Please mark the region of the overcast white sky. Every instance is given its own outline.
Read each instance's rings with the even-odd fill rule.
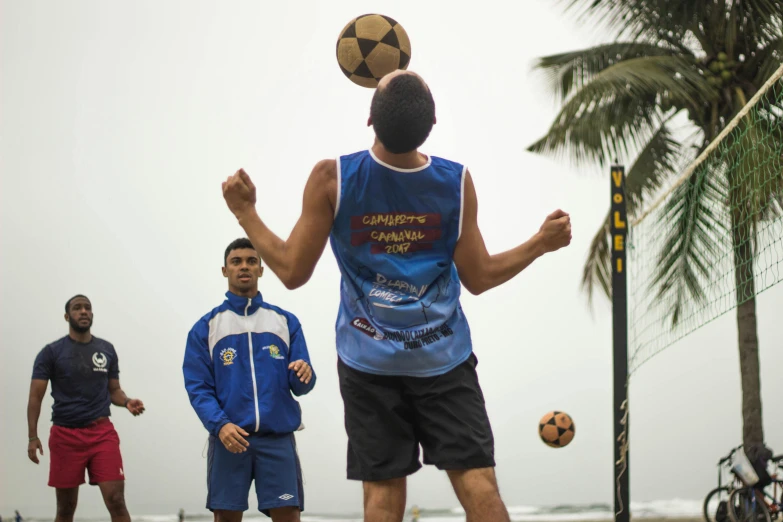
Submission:
[[[299,214],[303,183],[316,161],[369,147],[373,135],[365,124],[372,91],[353,85],[341,73],[335,61],[335,37],[350,18],[378,11],[400,21],[412,38],[412,68],[429,82],[437,103],[438,123],[423,151],[468,164],[479,195],[479,219],[487,245],[493,253],[513,247],[535,232],[546,214],[559,207],[571,213],[575,239],[567,249],[541,259],[513,281],[480,297],[465,295],[463,304],[472,328],[480,375],[495,434],[501,492],[509,505],[612,502],[612,385],[610,313],[603,300],[591,312],[578,286],[587,247],[609,204],[609,173],[581,170],[524,151],[550,124],[557,107],[542,76],[529,72],[533,58],[601,42],[605,36],[544,0],[463,2],[365,0],[264,2],[2,0],[0,15],[0,104],[1,331],[5,363],[0,366],[0,514],[53,515],[55,494],[47,485],[48,451],[38,467],[26,458],[26,403],[33,358],[44,345],[68,333],[62,305],[75,292],[90,296],[95,310],[94,334],[111,341],[119,352],[122,388],[146,403],[147,411],[140,419],[115,408],[113,419],[121,436],[131,514],[204,512],[206,432],[188,403],[180,369],[187,331],[198,318],[221,302],[227,286],[220,272],[224,247],[243,233],[221,198],[220,181],[243,166],[258,185],[258,210],[274,231],[286,237]],[[715,482],[714,463],[742,437],[735,318],[730,314],[667,350],[643,367],[632,381],[631,491],[633,500],[702,498]],[[333,327],[337,310],[339,273],[328,248],[311,281],[298,291],[287,292],[270,271],[260,282],[265,298],[300,317],[319,381],[313,392],[301,400],[307,429],[298,435],[309,512],[361,511],[360,484],[345,480],[345,434],[337,380]],[[775,287],[758,299],[766,437],[772,448],[783,452],[783,420],[773,399],[783,395],[780,313],[783,289]],[[428,466],[409,481],[409,504],[431,507],[457,506],[445,475]],[[537,439],[537,419],[552,408],[570,412],[577,426],[576,439],[567,449],[549,449]],[[77,514],[91,517],[105,512],[97,489],[84,486]],[[47,395],[38,432],[47,441],[51,401]]]

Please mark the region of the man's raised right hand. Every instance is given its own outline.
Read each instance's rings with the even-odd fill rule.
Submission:
[[[569,214],[561,210],[557,210],[545,218],[546,219],[540,228],[539,233],[545,252],[553,252],[570,244],[572,238],[570,217]]]
[[[234,424],[228,423],[222,427],[219,433],[219,438],[229,452],[234,453],[241,453],[246,451],[250,443],[244,438],[249,435],[246,431]]]

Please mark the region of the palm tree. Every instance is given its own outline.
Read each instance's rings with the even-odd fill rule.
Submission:
[[[636,156],[625,177],[629,216],[639,215],[642,205],[706,148],[783,62],[783,6],[778,0],[566,0],[571,8],[582,8],[581,16],[594,18],[618,36],[615,42],[576,51],[540,58],[535,67],[548,73],[554,92],[562,101],[560,112],[544,137],[530,146],[529,151],[557,156],[568,155],[578,164],[604,164],[611,158]],[[781,162],[783,135],[780,110],[761,110],[764,120],[728,136],[730,140],[744,140],[749,148],[759,132],[768,132],[766,148],[751,157],[720,156],[722,175],[697,172],[675,190],[664,208],[661,225],[667,229],[653,278],[657,298],[669,303],[667,319],[676,327],[685,306],[705,300],[704,281],[713,276],[716,237],[726,238],[733,251],[743,414],[743,442],[747,447],[763,444],[755,294],[753,242],[760,220],[780,217],[783,188],[783,169]],[[597,287],[611,295],[610,215],[594,236],[584,268],[583,287],[591,300]],[[692,131],[689,139],[674,140],[673,120],[685,120]],[[751,169],[764,170],[765,183],[759,184],[757,177],[739,175]]]

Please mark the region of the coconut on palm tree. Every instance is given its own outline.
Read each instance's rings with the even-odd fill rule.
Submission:
[[[535,66],[549,75],[554,91],[563,105],[546,135],[528,148],[537,153],[571,157],[578,165],[603,164],[616,158],[634,158],[627,173],[626,190],[629,216],[638,216],[645,203],[705,149],[783,62],[783,4],[774,0],[569,0],[569,8],[583,8],[581,15],[605,23],[617,36],[615,42],[541,58]],[[753,155],[724,154],[717,161],[724,166],[708,173],[697,171],[671,194],[660,218],[664,234],[659,252],[648,252],[655,267],[654,285],[657,297],[670,304],[666,314],[671,328],[677,325],[686,306],[705,300],[704,281],[715,275],[716,237],[730,245],[733,262],[742,392],[743,442],[747,447],[763,445],[754,272],[754,238],[761,220],[780,218],[783,195],[783,131],[781,107],[762,107],[752,125],[743,120],[739,123],[742,132],[731,133],[726,139],[738,141],[736,150],[756,149]],[[592,240],[583,275],[583,286],[590,298],[597,289],[610,296],[611,275],[610,222],[609,215]],[[684,139],[675,139],[674,121],[684,121],[690,131]],[[759,103],[774,103],[774,97],[764,97]]]

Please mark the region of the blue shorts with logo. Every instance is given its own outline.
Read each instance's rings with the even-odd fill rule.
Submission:
[[[216,436],[210,436],[207,463],[207,482],[208,490],[206,508],[212,510],[222,510],[245,511],[249,508],[248,499],[251,484],[254,480],[259,511],[270,517],[269,510],[282,507],[295,506],[304,512],[304,496],[300,463],[297,455],[295,438],[293,433],[279,435],[273,434],[258,435],[254,433],[246,438],[250,445],[245,452],[238,454],[230,453]]]

